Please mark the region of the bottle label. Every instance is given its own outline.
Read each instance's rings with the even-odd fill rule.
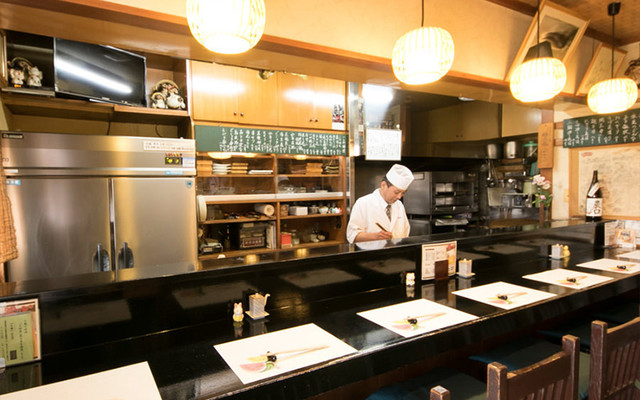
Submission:
[[[602,215],[602,198],[587,198],[586,201],[586,216],[591,217],[601,217]]]
[[[588,191],[587,196],[592,196],[598,191],[599,187],[599,182],[595,182],[595,184],[594,184],[590,187]]]

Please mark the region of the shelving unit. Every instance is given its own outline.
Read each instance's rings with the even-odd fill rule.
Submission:
[[[265,240],[265,246],[248,249],[238,249],[239,237],[229,238],[233,244],[229,250],[223,249],[224,256],[239,256],[284,248],[301,248],[345,243],[346,215],[344,211],[346,204],[345,185],[346,185],[344,156],[309,156],[303,159],[290,155],[261,154],[250,157],[238,153],[225,160],[211,159],[207,152],[198,152],[197,163],[198,168],[197,185],[199,199],[206,207],[206,216],[200,215],[201,240],[212,239],[224,243],[228,225],[234,235],[241,235],[239,229],[251,228],[254,223],[266,223],[265,236],[271,238]],[[246,164],[246,174],[212,173],[215,163],[218,169],[226,168],[220,164]],[[267,216],[256,211],[258,204],[267,204],[273,207],[273,215]],[[307,215],[290,215],[287,210],[292,206],[307,207]],[[274,172],[252,175],[248,173],[255,169]],[[218,253],[200,255],[200,259],[216,258]],[[293,243],[289,246],[287,238],[288,234],[293,235]],[[325,239],[317,241],[318,235]],[[304,173],[308,169],[313,172]]]
[[[60,98],[54,96],[53,38],[45,36],[25,34],[11,31],[4,37],[7,57],[23,57],[34,63],[43,73],[43,88],[13,88],[12,86],[3,86],[0,95],[3,104],[8,112],[7,119],[10,130],[41,131],[65,133],[139,135],[144,136],[191,137],[191,121],[188,109],[158,109],[147,107],[91,101],[83,99]],[[148,96],[157,83],[163,80],[171,80],[181,88],[182,94],[186,101],[186,61],[154,54],[138,53],[145,56],[146,62],[145,86]],[[6,85],[8,81],[7,76],[2,76],[0,80]],[[158,126],[163,127],[161,136],[158,132]],[[68,120],[74,120],[71,124]]]

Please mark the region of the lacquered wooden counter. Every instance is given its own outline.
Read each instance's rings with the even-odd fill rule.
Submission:
[[[580,225],[576,227],[458,239],[458,251],[483,255],[472,264],[477,275],[470,279],[453,277],[439,282],[418,280],[412,295],[401,281],[401,270],[415,270],[419,258],[420,240],[415,238],[384,249],[268,264],[252,269],[223,269],[214,274],[191,274],[91,287],[82,291],[44,292],[40,295],[44,304],[42,321],[44,358],[40,362],[6,369],[3,392],[17,390],[19,385],[9,385],[11,378],[21,379],[22,388],[41,383],[45,384],[142,361],[148,361],[163,399],[192,399],[241,398],[298,399],[324,395],[335,390],[351,397],[359,383],[380,376],[390,376],[393,371],[411,364],[415,372],[438,363],[453,362],[502,338],[552,324],[570,314],[576,314],[630,297],[638,298],[640,274],[629,275],[582,269],[589,273],[611,276],[614,280],[582,290],[575,290],[524,279],[524,275],[562,266],[562,261],[548,259],[549,245],[559,242],[570,245],[571,253],[566,266],[574,270],[577,263],[599,258],[616,251],[603,249],[593,243],[594,226]],[[214,349],[216,344],[300,325],[314,323],[358,350],[356,354],[244,386]],[[411,338],[405,338],[360,317],[355,313],[418,298],[432,300],[480,317],[473,321]],[[503,281],[558,294],[551,299],[508,311],[452,295],[453,290],[495,282]],[[231,301],[238,298],[246,288],[272,294],[266,307],[271,316],[256,322],[246,317],[241,329],[235,328],[231,319]],[[328,283],[333,273],[349,279],[305,288],[292,284],[289,273],[322,270]],[[91,304],[99,305],[108,316],[101,324],[81,323]],[[510,245],[508,254],[496,252],[502,243]],[[75,328],[67,321],[64,329],[60,327],[65,318],[77,319]],[[128,313],[117,313],[123,303]]]

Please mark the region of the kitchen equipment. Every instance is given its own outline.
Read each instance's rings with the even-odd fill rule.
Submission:
[[[502,148],[499,144],[495,143],[490,143],[485,146],[487,147],[486,148],[487,158],[491,160],[494,159],[498,159],[502,158]]]
[[[520,145],[519,142],[515,141],[509,141],[504,144],[504,157],[510,159],[517,158],[521,153]]]
[[[527,158],[531,158],[536,157],[537,151],[537,145],[538,144],[533,141],[529,141],[523,145],[524,153],[524,157]]]
[[[19,257],[7,263],[8,281],[17,281],[44,278],[53,278],[102,271],[118,271],[125,268],[150,269],[157,271],[185,272],[194,270],[197,259],[196,201],[194,180],[195,170],[195,144],[194,140],[141,137],[119,137],[71,134],[2,132],[3,165],[7,176],[6,186],[13,208]]]
[[[492,188],[496,186],[497,180],[496,182],[496,177],[495,170],[493,164],[493,160],[488,158],[487,163],[487,173],[488,173],[487,177],[487,181],[486,183],[488,188]]]
[[[414,180],[405,194],[403,201],[407,214],[420,215],[432,215],[469,212],[478,212],[477,174],[460,171],[425,171],[414,173]]]

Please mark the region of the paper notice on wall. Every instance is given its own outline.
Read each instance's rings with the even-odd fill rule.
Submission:
[[[402,138],[402,131],[393,129],[369,129],[366,130],[365,143],[365,156],[366,160],[384,160],[397,161],[401,160]]]

